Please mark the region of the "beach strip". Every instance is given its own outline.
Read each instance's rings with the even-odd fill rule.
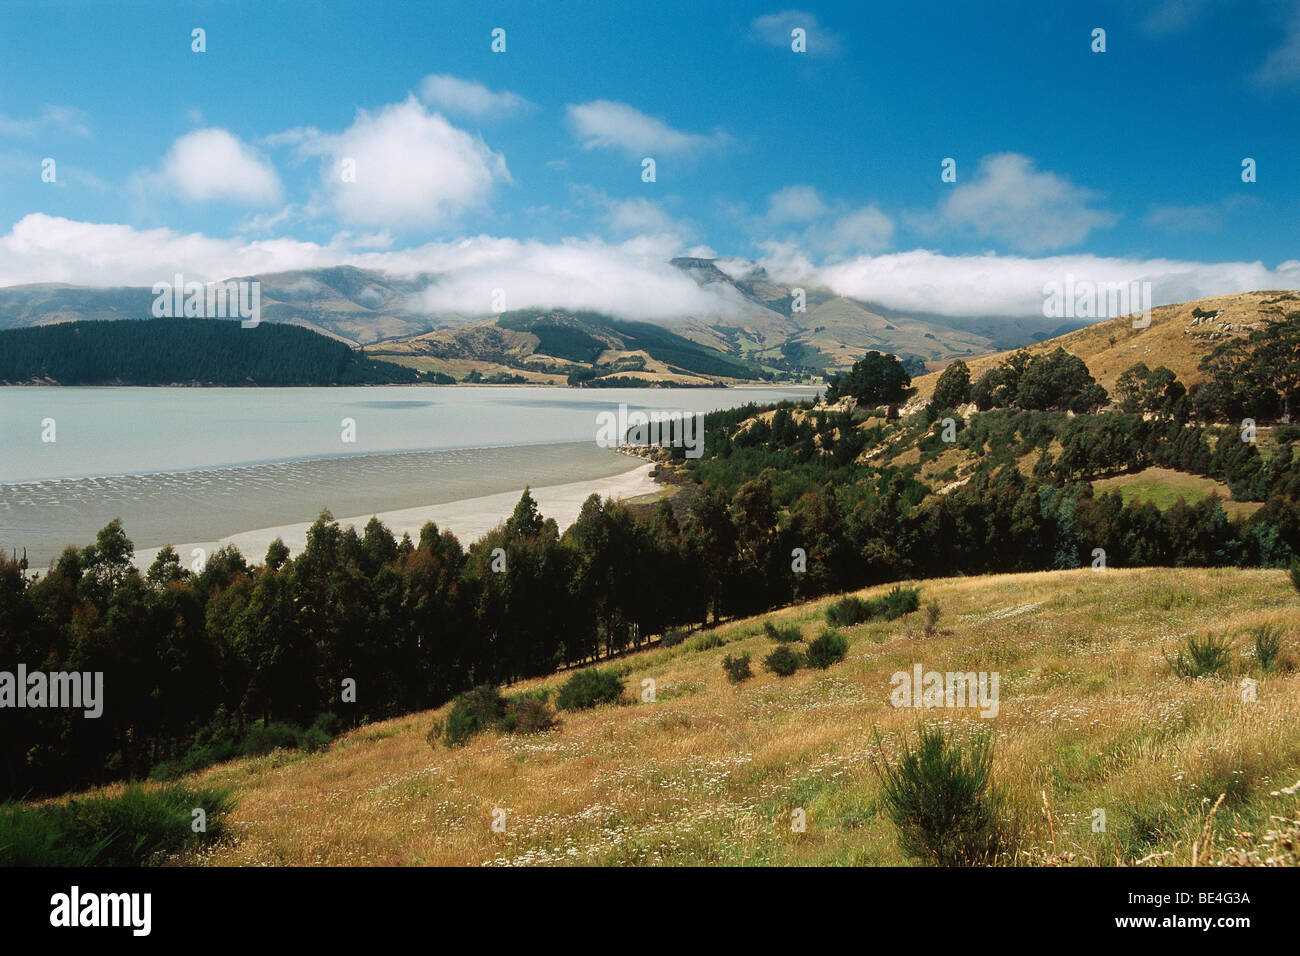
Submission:
[[[518,490],[446,503],[381,512],[375,514],[399,540],[405,532],[416,542],[423,525],[432,520],[441,531],[452,531],[465,547],[504,521],[512,513],[524,490],[522,485]],[[576,520],[584,502],[593,493],[603,498],[628,499],[663,490],[649,475],[655,465],[647,462],[613,476],[530,489],[543,517],[554,518],[562,532]],[[257,529],[234,534],[216,541],[194,542],[174,545],[183,565],[190,566],[195,548],[209,556],[223,546],[234,545],[250,563],[262,563],[269,546],[278,536],[294,555],[304,548],[311,521]],[[139,549],[135,556],[136,566],[145,571],[162,548]],[[353,526],[360,532],[373,515],[366,514],[336,519],[342,527]]]

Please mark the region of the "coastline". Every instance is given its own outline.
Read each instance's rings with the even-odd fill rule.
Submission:
[[[481,537],[509,517],[524,490],[521,485],[517,490],[443,503],[335,518],[341,527],[353,526],[360,533],[371,517],[378,517],[398,539],[406,532],[416,541],[424,524],[432,520],[441,531],[450,530],[466,546]],[[634,463],[626,471],[610,476],[529,489],[542,515],[556,520],[562,532],[575,521],[585,500],[593,493],[605,498],[628,499],[664,489],[649,474],[656,465],[633,456]],[[261,563],[270,544],[279,536],[294,555],[305,548],[307,533],[313,521],[266,527],[236,533],[214,541],[199,541],[173,545],[184,565],[189,566],[193,549],[200,548],[209,556],[223,546],[234,545],[250,564]],[[155,547],[136,550],[134,562],[142,572],[147,569],[162,547]]]

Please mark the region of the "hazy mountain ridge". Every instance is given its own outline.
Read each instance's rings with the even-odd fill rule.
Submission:
[[[934,363],[1034,340],[1035,334],[1012,323],[1013,337],[986,335],[974,323],[935,316],[908,317],[818,288],[806,289],[806,311],[794,313],[792,287],[771,278],[759,265],[736,259],[677,258],[671,262],[701,285],[720,283],[732,288],[741,307],[723,313],[656,319],[651,322],[701,346],[774,370],[797,367],[815,370],[847,366],[866,349],[873,348]],[[425,311],[419,295],[444,278],[434,273],[400,276],[349,266],[232,277],[260,281],[263,320],[302,326],[354,345],[384,345],[394,353],[430,351],[429,345],[392,348],[392,343],[425,338],[440,330],[492,326],[500,316]],[[0,330],[83,320],[136,319],[149,318],[155,296],[149,287],[96,288],[58,284],[40,284],[0,288]],[[530,354],[528,338],[479,333],[435,337],[436,349],[461,362],[480,363],[485,371],[506,357]],[[600,324],[624,321],[612,316],[600,316]]]

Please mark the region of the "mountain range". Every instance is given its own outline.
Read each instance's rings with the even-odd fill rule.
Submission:
[[[717,283],[729,287],[729,299],[740,304],[729,313],[633,322],[598,313],[561,310],[528,310],[476,316],[427,310],[420,294],[446,278],[433,273],[399,276],[348,266],[237,277],[261,283],[261,316],[264,321],[301,326],[365,350],[375,357],[457,380],[499,380],[562,383],[574,376],[589,383],[624,378],[678,384],[819,377],[823,371],[847,367],[869,349],[895,353],[917,373],[959,357],[971,357],[1039,341],[1082,327],[1083,322],[1054,327],[1004,316],[965,318],[898,313],[821,288],[806,289],[804,311],[794,310],[794,288],[771,278],[760,265],[737,259],[677,258],[670,263],[704,286]],[[0,331],[74,321],[149,318],[155,294],[147,287],[91,287],[38,283],[0,289]]]

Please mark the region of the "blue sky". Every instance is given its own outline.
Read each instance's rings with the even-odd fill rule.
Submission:
[[[182,268],[208,277],[344,262],[449,275],[429,307],[473,313],[485,282],[514,287],[516,304],[589,305],[644,315],[668,278],[655,262],[682,253],[747,257],[785,278],[813,281],[890,306],[956,312],[1029,311],[1045,276],[1152,277],[1160,299],[1300,282],[1300,2],[1276,0],[1172,0],[1162,3],[837,4],[613,3],[65,3],[44,1],[0,6],[0,282],[141,283]],[[686,313],[703,307],[687,288],[664,287],[660,307]],[[582,269],[610,273],[609,281],[583,288]],[[793,27],[807,31],[807,53],[790,50]],[[956,159],[956,183],[941,182],[941,160]],[[1241,181],[1245,157],[1257,161],[1257,182]],[[506,52],[491,51],[492,29],[506,30]],[[655,158],[656,182],[642,182],[643,158]],[[205,30],[206,53],[191,50],[193,28]],[[1096,27],[1106,29],[1106,52],[1091,51]],[[42,182],[43,159],[55,159],[55,182]],[[342,163],[353,159],[356,181],[343,182]]]

